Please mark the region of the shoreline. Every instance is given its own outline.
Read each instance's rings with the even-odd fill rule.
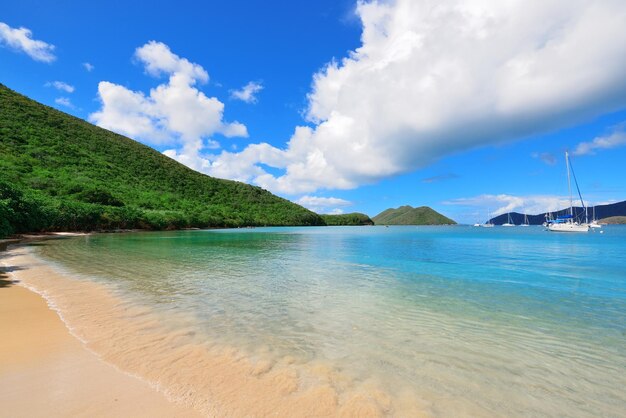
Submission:
[[[14,417],[83,416],[98,417],[132,416],[141,417],[200,417],[199,413],[191,408],[172,402],[147,382],[124,372],[103,360],[84,345],[70,330],[59,314],[44,297],[18,280],[10,267],[0,260],[0,338],[3,342],[0,346],[0,385],[4,388],[0,393],[3,414]],[[7,255],[11,250],[0,254]]]
[[[38,300],[41,312],[54,317],[58,334],[62,334],[67,348],[61,358],[66,374],[80,368],[81,374],[57,385],[63,394],[83,385],[82,381],[100,385],[97,389],[85,387],[86,394],[66,400],[62,398],[48,399],[57,389],[46,392],[46,375],[59,360],[27,356],[25,366],[17,369],[18,380],[0,370],[0,384],[22,389],[0,395],[0,403],[11,405],[11,416],[50,416],[29,399],[32,382],[42,382],[37,394],[40,404],[58,404],[66,409],[52,416],[75,416],[76,411],[67,409],[71,404],[90,412],[83,414],[90,416],[251,416],[302,416],[380,417],[399,414],[398,407],[412,416],[425,416],[423,409],[407,398],[394,406],[389,396],[370,381],[355,384],[327,363],[299,363],[289,356],[282,358],[270,358],[242,351],[235,347],[218,345],[195,336],[195,331],[182,321],[178,327],[163,328],[161,321],[147,306],[135,305],[116,296],[100,284],[75,279],[63,272],[58,272],[24,245],[16,244],[0,254],[0,266],[9,267],[9,276],[22,282],[0,289],[0,297],[20,291]],[[122,394],[136,393],[126,396],[127,406],[114,413],[106,406],[125,404],[109,397],[123,387]],[[91,371],[75,360],[78,352],[92,368],[108,369],[107,373]],[[145,398],[150,409],[132,409]],[[12,333],[0,327],[0,339]],[[8,364],[12,363],[11,354],[3,356]],[[11,314],[0,309],[0,315],[8,318]],[[30,334],[39,335],[35,327]]]
[[[168,252],[176,243],[166,233],[153,240],[95,235],[11,246],[9,253],[0,253],[0,265],[12,266],[10,276],[43,296],[75,338],[81,340],[88,351],[124,375],[131,374],[173,402],[187,405],[209,416],[354,416],[497,416],[524,416],[523,410],[536,415],[557,416],[559,411],[575,416],[619,414],[624,398],[618,389],[623,378],[618,374],[624,358],[613,343],[619,336],[612,319],[619,312],[620,300],[608,295],[604,306],[586,312],[599,315],[592,321],[569,314],[612,282],[581,291],[561,306],[555,317],[552,304],[536,316],[527,310],[502,308],[504,303],[484,298],[490,311],[463,302],[448,310],[439,310],[437,300],[421,305],[422,296],[430,296],[420,286],[396,286],[390,281],[405,275],[382,278],[383,291],[373,293],[367,285],[359,302],[326,315],[311,315],[309,323],[321,325],[318,332],[346,332],[339,354],[359,355],[360,344],[366,343],[363,355],[381,362],[370,367],[338,357],[335,352],[299,356],[296,350],[281,349],[281,334],[262,333],[245,322],[228,321],[228,316],[210,316],[214,307],[243,308],[244,319],[262,317],[264,324],[276,317],[273,311],[266,315],[247,303],[228,304],[252,283],[276,287],[274,281],[262,282],[262,278],[290,270],[259,269],[252,258],[240,272],[214,262],[218,257],[204,257],[190,275],[183,268],[198,258]],[[550,286],[559,295],[579,292],[579,277],[540,275],[538,294],[543,299],[541,287]],[[360,312],[366,312],[372,295],[386,302],[389,314],[376,310],[383,320],[360,332]],[[301,322],[300,309],[319,306],[319,297],[328,295],[329,287],[314,274],[311,281],[322,291],[295,305],[282,305]],[[529,272],[544,268],[543,251],[539,256],[534,240],[521,248],[529,256]],[[623,252],[614,257],[600,257],[618,279]],[[400,347],[393,357],[386,354],[400,343],[423,350],[415,364],[411,352]],[[353,286],[338,289],[334,302],[346,302],[352,295]],[[554,391],[528,390],[528,382],[546,382]],[[209,287],[204,280],[213,274],[225,280]],[[285,296],[310,293],[295,284]],[[187,293],[186,280],[199,279],[194,293]],[[329,347],[335,341],[321,337],[314,348]],[[205,241],[202,236],[187,243],[188,233],[180,235],[188,245]],[[510,244],[504,245],[499,258],[511,255]],[[292,238],[278,235],[277,243],[288,242],[293,249]],[[622,246],[624,230],[611,239]],[[463,255],[482,253],[473,244]],[[230,273],[239,273],[243,280],[230,282]],[[1,292],[18,288],[13,283],[6,283]],[[53,390],[72,388],[64,383],[52,386]],[[28,359],[33,370],[43,367],[34,363],[32,354]],[[400,322],[392,329],[384,325],[399,318]],[[325,244],[328,237],[346,240],[331,233],[321,238]],[[24,315],[0,312],[7,319]],[[467,231],[459,231],[454,237],[468,237]],[[51,389],[41,384],[35,394]],[[23,409],[31,415],[30,405],[22,402]],[[107,416],[101,409],[89,416]],[[27,348],[39,347],[38,341],[31,341]],[[510,282],[498,279],[502,290]],[[467,347],[469,352],[459,354],[458,347]],[[216,292],[218,284],[230,291]],[[13,388],[11,381],[0,380],[7,387]],[[570,381],[580,381],[580,386],[570,387]],[[8,363],[20,363],[17,354]],[[371,236],[388,236],[381,230]],[[343,316],[338,324],[327,322]],[[430,283],[440,284],[437,274]],[[559,242],[547,249],[559,250]],[[589,252],[598,257],[601,248]],[[585,402],[585,407],[575,408],[579,401]],[[416,295],[404,303],[406,294]],[[47,356],[56,351],[43,348]],[[421,335],[412,335],[418,325]],[[518,370],[528,377],[520,380]],[[532,278],[520,284],[538,282]],[[404,373],[396,379],[395,370]],[[231,253],[232,246],[221,250]]]

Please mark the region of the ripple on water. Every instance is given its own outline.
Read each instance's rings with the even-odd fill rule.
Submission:
[[[183,232],[124,235],[99,235],[50,243],[37,248],[38,254],[75,279],[32,278],[53,296],[79,334],[107,360],[158,385],[171,396],[222,416],[261,415],[279,410],[291,416],[314,411],[319,414],[415,416],[424,413],[435,416],[619,416],[626,408],[624,330],[626,310],[625,245],[626,229],[586,237],[562,238],[536,231],[479,231],[460,228],[355,228],[263,229],[251,231]]]

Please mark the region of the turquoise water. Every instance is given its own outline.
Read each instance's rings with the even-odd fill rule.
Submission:
[[[413,397],[433,416],[626,416],[626,227],[611,226],[585,234],[561,234],[545,232],[541,227],[488,229],[458,226],[452,227],[359,227],[275,228],[123,234],[102,234],[56,241],[37,247],[38,254],[57,263],[80,280],[96,281],[111,287],[123,298],[151,308],[164,318],[184,314],[197,339],[240,348],[251,355],[260,350],[278,358],[293,356],[298,364],[324,362],[356,382],[374,380],[392,399]]]

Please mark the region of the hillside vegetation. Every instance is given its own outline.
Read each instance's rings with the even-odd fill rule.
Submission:
[[[271,225],[324,225],[319,215],[257,187],[233,181],[217,179],[198,173],[146,146],[29,99],[0,84],[0,236],[27,231],[92,230],[124,228],[169,229],[188,227],[225,227]]]
[[[451,219],[444,216],[429,207],[424,206],[415,208],[408,206],[402,206],[396,209],[392,208],[386,210],[375,216],[372,220],[378,225],[439,225],[456,224],[456,222]]]
[[[614,217],[609,217],[599,220],[599,223],[614,224],[619,224],[621,225],[626,224],[626,216],[612,216]]]
[[[346,214],[331,215],[329,214],[325,215],[321,215],[322,218],[326,224],[326,225],[330,226],[367,225],[372,225],[375,223],[369,217],[368,215],[361,213],[350,213]]]

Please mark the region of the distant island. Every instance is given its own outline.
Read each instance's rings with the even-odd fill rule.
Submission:
[[[619,223],[619,219],[607,221],[606,218],[619,217],[626,217],[626,200],[612,204],[600,205],[595,206],[595,215],[597,219],[604,223]],[[545,221],[548,213],[554,218],[569,214],[569,207],[555,212],[536,214],[535,215],[527,214],[529,225],[542,225]],[[510,212],[512,222],[517,225],[524,223],[524,214],[516,212]],[[501,225],[507,222],[507,212],[496,217],[490,219],[490,222],[496,225]],[[574,216],[578,219],[585,220],[585,209],[581,207],[573,207]],[[587,216],[591,221],[593,213],[592,207],[587,209]]]
[[[101,128],[25,97],[0,84],[0,237],[25,232],[60,231],[83,231],[125,229],[165,229],[255,226],[326,225],[320,215],[260,188],[239,182],[213,178],[195,171],[136,141]]]
[[[374,225],[373,221],[368,215],[361,213],[350,213],[346,214],[325,214],[321,216],[327,226],[349,226],[370,225]]]
[[[396,208],[391,208],[384,211],[372,218],[372,219],[376,225],[450,225],[457,223],[453,220],[448,218],[429,207],[425,206],[414,208],[407,205]]]

